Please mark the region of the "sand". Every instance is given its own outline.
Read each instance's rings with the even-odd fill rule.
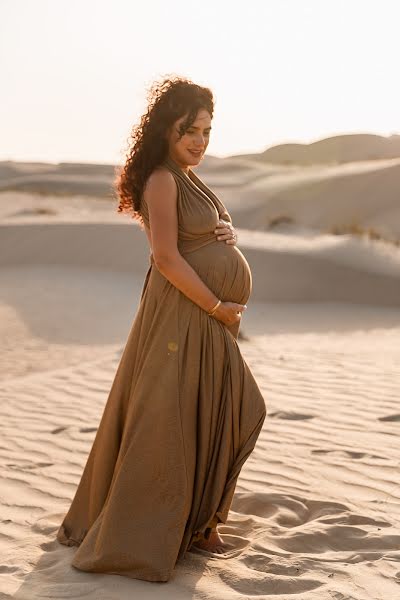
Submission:
[[[243,318],[240,347],[265,396],[268,414],[255,450],[241,472],[228,522],[219,530],[234,549],[225,558],[193,551],[177,566],[172,579],[166,583],[151,583],[110,575],[95,575],[77,571],[69,565],[74,549],[58,545],[54,536],[79,481],[137,305],[147,264],[148,249],[145,235],[129,220],[110,211],[110,204],[99,198],[41,195],[25,192],[0,193],[0,508],[0,598],[119,600],[136,598],[246,600],[252,597],[288,600],[393,600],[398,596],[400,579],[400,448],[398,441],[400,422],[400,250],[393,245],[345,236],[332,236],[306,227],[275,232],[238,228],[239,245],[253,269],[254,293]],[[44,205],[54,212],[39,214]]]

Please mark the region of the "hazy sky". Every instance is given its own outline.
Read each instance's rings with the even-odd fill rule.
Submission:
[[[146,90],[154,80],[172,73],[183,75],[213,90],[216,101],[212,134],[208,152],[218,156],[263,150],[273,144],[291,141],[311,141],[333,134],[350,132],[399,133],[400,101],[399,64],[400,52],[400,0],[151,0],[0,0],[0,159],[99,162],[122,162],[130,129],[145,109]]]

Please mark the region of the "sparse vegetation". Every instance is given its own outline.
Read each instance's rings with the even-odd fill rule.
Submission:
[[[269,218],[268,225],[267,223],[268,228],[273,228],[282,224],[294,224],[294,220],[292,217],[285,215],[279,215],[270,219]]]
[[[330,228],[327,232],[336,235],[340,235],[349,234],[357,236],[374,240],[380,240],[385,242],[390,243],[396,246],[400,246],[400,240],[386,237],[382,234],[372,227],[365,227],[357,223],[353,222],[349,224],[339,225],[335,225]]]
[[[33,208],[29,208],[23,209],[14,214],[16,215],[21,216],[44,215],[57,215],[58,213],[55,209],[48,207],[31,207]]]
[[[57,211],[51,208],[45,207],[38,207],[32,210],[35,214],[46,215],[56,215],[57,213]]]

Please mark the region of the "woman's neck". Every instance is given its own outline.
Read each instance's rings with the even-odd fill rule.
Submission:
[[[179,163],[178,163],[176,159],[175,159],[170,155],[168,155],[169,160],[170,160],[188,177],[189,177],[189,173],[190,167],[188,166],[183,166]]]

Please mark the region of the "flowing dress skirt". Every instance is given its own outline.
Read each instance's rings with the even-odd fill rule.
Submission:
[[[150,581],[168,581],[176,563],[190,548],[193,541],[209,535],[212,526],[226,522],[240,470],[253,449],[266,415],[264,398],[240,351],[237,340],[239,324],[229,327],[209,315],[178,290],[159,272],[151,256],[138,309],[121,358],[88,459],[71,505],[57,533],[59,543],[77,547],[71,564],[82,571],[118,574]],[[246,303],[251,289],[251,274],[247,261],[237,247],[216,241],[187,254],[185,258],[220,299]]]

